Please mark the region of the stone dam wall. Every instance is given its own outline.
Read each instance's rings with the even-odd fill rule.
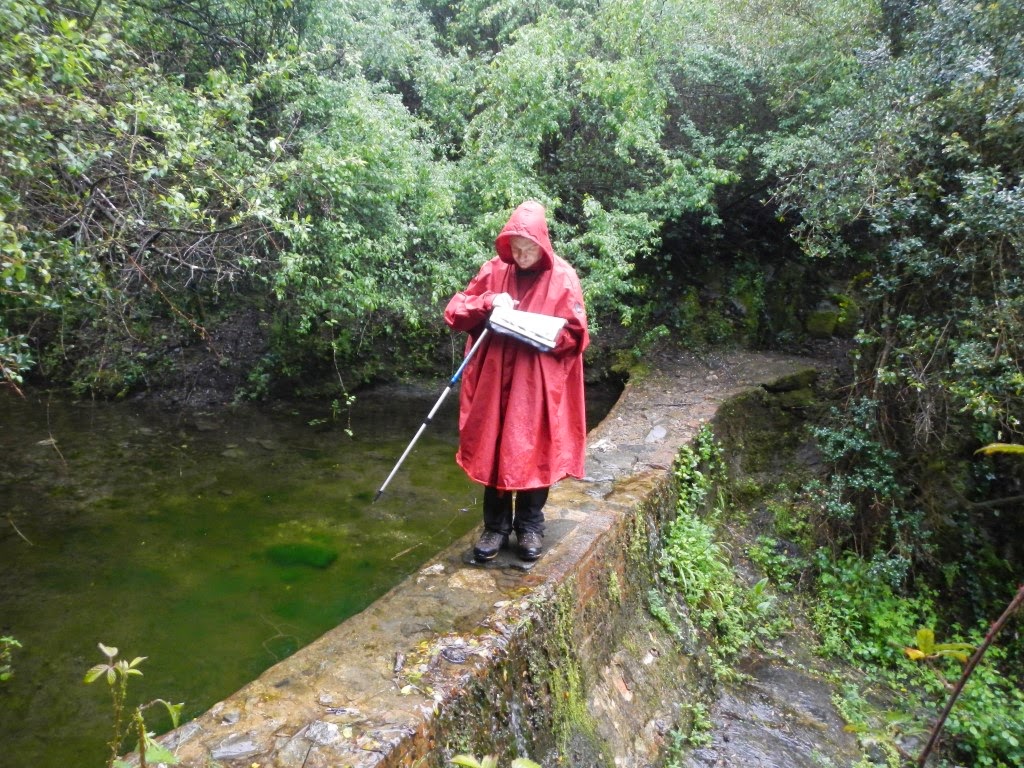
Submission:
[[[711,684],[696,639],[691,648],[668,636],[648,614],[645,600],[663,526],[673,515],[677,493],[671,468],[677,452],[739,397],[786,398],[814,380],[815,362],[806,359],[741,351],[705,360],[677,352],[662,352],[653,359],[651,373],[629,383],[618,402],[588,438],[588,478],[560,482],[549,495],[545,555],[531,567],[504,553],[484,567],[467,561],[478,530],[453,544],[363,612],[341,624],[198,717],[159,739],[189,768],[335,768],[447,766],[455,754],[498,754],[501,767],[519,755],[547,765],[647,767],[657,763],[672,729],[686,726],[687,704]]]

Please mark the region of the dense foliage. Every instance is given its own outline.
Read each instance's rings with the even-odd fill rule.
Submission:
[[[990,441],[1020,442],[1024,415],[1022,252],[1024,236],[1024,10],[1012,0],[759,0],[466,0],[247,0],[92,3],[0,0],[0,380],[16,390],[31,376],[107,397],[187,378],[201,360],[237,374],[237,395],[258,396],[326,382],[334,396],[378,375],[442,368],[457,354],[439,319],[444,302],[492,252],[492,239],[515,204],[532,197],[548,205],[556,247],[581,273],[600,352],[610,329],[627,327],[637,357],[645,340],[669,333],[692,347],[739,342],[798,348],[816,337],[855,337],[855,372],[848,399],[816,436],[833,475],[805,492],[819,539],[842,565],[850,552],[871,566],[857,577],[900,594],[929,582],[970,596],[949,619],[972,625],[995,612],[1022,571],[1021,470],[1010,458],[975,458],[972,451]]]
[[[767,47],[759,35],[772,27],[743,4],[629,1],[441,4],[422,2],[237,3],[228,0],[201,7],[187,2],[98,4],[5,3],[0,71],[3,81],[3,328],[0,350],[5,380],[15,386],[28,371],[105,396],[167,381],[198,351],[227,365],[236,358],[228,318],[243,319],[262,334],[262,359],[247,359],[253,395],[270,385],[328,373],[342,389],[398,364],[380,351],[402,349],[404,366],[437,365],[423,350],[440,337],[439,308],[491,250],[490,242],[512,206],[530,196],[549,205],[559,248],[581,271],[596,327],[623,322],[644,330],[663,322],[698,343],[758,337],[766,278],[749,253],[786,252],[778,231],[759,231],[764,191],[753,151],[783,114],[814,114],[814,97],[777,99],[766,83],[779,72],[799,79],[808,47],[774,35]],[[834,18],[814,7],[786,22],[791,37],[831,34],[850,43],[867,12],[845,10]],[[713,244],[731,221],[748,249]],[[737,215],[727,220],[717,213],[724,203]]]
[[[798,217],[796,230],[807,251],[826,263],[838,260],[853,266],[864,313],[857,341],[856,374],[849,401],[836,427],[819,433],[838,470],[823,501],[846,538],[840,542],[875,560],[897,587],[916,569],[942,570],[945,578],[966,586],[985,615],[1002,602],[1013,583],[1012,569],[1000,572],[1004,581],[984,582],[1000,570],[997,561],[1020,563],[1020,521],[1001,517],[1001,510],[1019,503],[1019,468],[1012,463],[973,459],[970,452],[991,441],[1020,442],[1024,410],[1024,374],[1021,369],[1024,190],[1021,177],[1024,100],[1024,17],[1018,3],[981,4],[945,0],[932,3],[891,4],[888,34],[875,48],[860,52],[854,91],[821,122],[773,139],[765,153],[783,180],[777,191],[784,211]]]

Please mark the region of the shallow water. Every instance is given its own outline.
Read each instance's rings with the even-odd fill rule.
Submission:
[[[479,489],[455,466],[457,393],[444,405],[379,502],[372,498],[439,393],[407,390],[361,396],[351,413],[323,423],[327,410],[297,407],[273,411],[250,406],[181,416],[132,405],[0,397],[0,499],[0,635],[13,635],[24,647],[13,651],[14,677],[0,685],[0,741],[4,766],[42,768],[103,765],[112,710],[105,682],[83,684],[85,670],[105,660],[96,643],[119,647],[122,657],[147,656],[130,687],[135,704],[158,697],[185,704],[185,718],[196,715],[367,605],[479,522]],[[615,394],[595,390],[591,397],[591,423],[610,406]],[[151,719],[156,731],[169,728],[169,720]]]

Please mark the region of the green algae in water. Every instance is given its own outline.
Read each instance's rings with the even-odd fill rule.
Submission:
[[[274,563],[281,566],[306,566],[319,569],[325,569],[335,562],[338,556],[337,551],[321,544],[301,543],[287,543],[270,546],[266,551],[266,556]]]
[[[433,554],[478,523],[478,516],[459,513],[475,495],[472,485],[452,460],[456,409],[419,443],[417,462],[438,454],[433,486],[417,491],[406,474],[396,478],[390,495],[371,510],[368,502],[421,419],[424,405],[413,402],[411,410],[389,398],[377,412],[365,406],[354,419],[355,438],[309,431],[306,418],[279,418],[254,408],[217,412],[218,429],[198,431],[158,411],[95,403],[80,404],[0,398],[0,497],[13,501],[4,511],[34,544],[0,529],[0,630],[23,643],[14,659],[15,674],[0,689],[0,744],[4,745],[3,765],[53,768],[104,764],[112,716],[108,691],[81,683],[85,670],[103,659],[96,643],[118,646],[125,657],[146,656],[142,677],[132,679],[129,694],[135,703],[159,698],[185,703],[185,718],[195,716],[372,602]],[[249,445],[252,439],[272,441],[278,449],[254,451],[244,463],[221,456],[226,444]],[[65,458],[37,441],[51,432],[59,441]],[[142,464],[163,467],[155,474]]]

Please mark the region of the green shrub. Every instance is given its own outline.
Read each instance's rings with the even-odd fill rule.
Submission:
[[[860,663],[869,662],[885,668],[895,663],[893,649],[900,647],[914,637],[918,626],[934,626],[933,612],[929,601],[924,598],[910,599],[896,594],[887,576],[854,553],[848,551],[834,561],[825,550],[819,550],[815,558],[818,575],[810,617],[820,637],[822,652],[854,659]]]

